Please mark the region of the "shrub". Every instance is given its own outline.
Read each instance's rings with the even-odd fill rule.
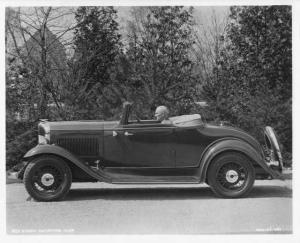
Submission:
[[[36,145],[37,141],[37,127],[30,122],[7,122],[6,131],[6,169],[10,169],[14,166],[22,162],[22,158],[27,151]]]

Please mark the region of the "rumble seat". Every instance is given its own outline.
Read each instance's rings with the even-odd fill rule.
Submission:
[[[200,114],[193,114],[191,115],[185,115],[173,117],[170,117],[169,120],[176,126],[194,126],[203,124],[203,122],[201,118]]]

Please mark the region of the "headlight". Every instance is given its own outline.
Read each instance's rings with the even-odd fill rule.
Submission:
[[[38,143],[41,144],[49,144],[50,142],[50,127],[48,122],[42,122],[38,124]]]
[[[45,136],[39,135],[38,136],[38,143],[41,144],[48,144],[48,141]]]

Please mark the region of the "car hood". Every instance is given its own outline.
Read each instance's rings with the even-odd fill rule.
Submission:
[[[98,130],[111,129],[119,125],[119,121],[103,121],[93,120],[91,121],[67,121],[51,122],[47,122],[50,128],[50,131],[65,130]]]

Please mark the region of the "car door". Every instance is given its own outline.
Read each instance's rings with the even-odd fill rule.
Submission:
[[[176,152],[176,167],[198,167],[200,159],[202,153],[206,147],[207,144],[206,137],[202,135],[201,130],[204,127],[198,126],[192,126],[188,127],[177,127],[173,130],[176,138],[175,141],[174,148]]]
[[[175,157],[174,142],[175,138],[173,125],[163,124],[158,124],[134,124],[124,125],[118,132],[120,143],[123,147],[122,149],[124,153],[124,159],[127,167],[141,167],[164,168],[175,168]]]

